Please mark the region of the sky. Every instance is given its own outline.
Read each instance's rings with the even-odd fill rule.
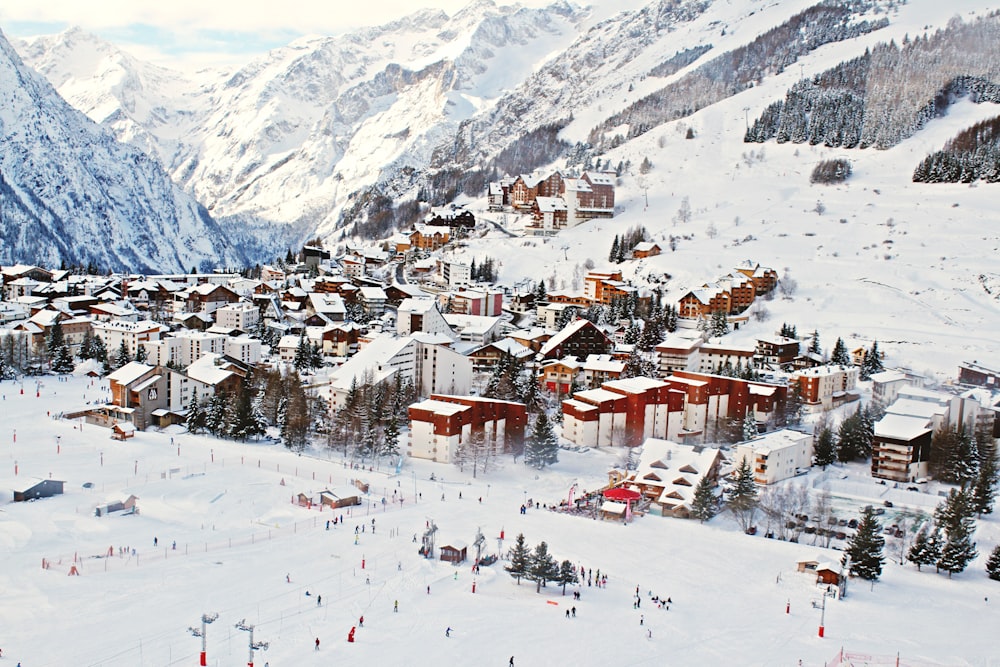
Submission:
[[[339,34],[365,25],[379,25],[413,13],[424,7],[440,8],[450,15],[469,4],[471,0],[369,0],[363,3],[320,0],[294,0],[290,2],[219,0],[209,3],[192,0],[179,0],[167,3],[143,1],[105,0],[83,3],[67,0],[53,0],[45,2],[13,2],[0,4],[0,28],[9,36],[22,38],[56,33],[74,26],[78,26],[124,48],[139,57],[164,65],[202,64],[207,65],[241,64],[253,56],[310,34]],[[552,0],[520,0],[522,6],[544,6]]]

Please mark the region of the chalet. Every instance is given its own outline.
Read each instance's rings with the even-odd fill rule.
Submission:
[[[302,255],[304,263],[307,267],[318,267],[322,262],[331,260],[331,253],[318,246],[307,245],[303,247]]]
[[[648,438],[643,442],[637,469],[627,477],[624,485],[640,492],[650,504],[650,513],[665,516],[688,518],[693,507],[695,490],[703,479],[708,479],[714,488],[717,483],[724,457],[719,449],[710,447],[685,445],[658,438]]]
[[[380,287],[374,286],[366,286],[360,288],[360,300],[367,313],[373,317],[379,317],[384,313],[387,300],[386,292]]]
[[[111,428],[111,437],[116,440],[123,441],[135,437],[135,425],[131,422],[115,422]]]
[[[411,248],[427,251],[433,251],[439,249],[449,242],[450,238],[450,232],[448,228],[434,227],[430,227],[424,224],[419,223],[414,225],[413,229],[409,235],[409,240]]]
[[[211,314],[217,309],[226,305],[238,302],[241,298],[231,289],[223,285],[208,283],[202,283],[174,293],[173,298],[173,306],[176,313],[185,312]]]
[[[728,291],[730,296],[730,302],[728,314],[738,314],[747,310],[754,302],[756,295],[756,289],[752,279],[739,272],[734,272],[718,279],[716,283]]]
[[[352,278],[358,278],[364,276],[366,272],[366,261],[364,257],[357,255],[347,255],[340,260],[341,267],[345,276]]]
[[[995,389],[1000,387],[1000,369],[988,367],[975,361],[970,362],[964,362],[959,365],[958,383],[976,386],[983,386]]]
[[[560,359],[567,356],[574,356],[580,359],[584,359],[591,354],[604,354],[608,352],[612,345],[610,338],[600,329],[588,320],[584,319],[579,319],[572,322],[549,339],[540,349],[539,354],[543,359]]]
[[[454,540],[440,547],[440,560],[455,564],[463,562],[467,559],[467,545],[460,540]]]
[[[693,319],[701,319],[710,317],[715,312],[729,313],[731,309],[731,296],[729,291],[718,285],[709,285],[702,288],[690,291],[681,297],[678,306],[678,317]]]
[[[508,337],[516,341],[522,345],[536,352],[540,351],[547,342],[556,333],[552,330],[540,327],[532,327],[532,328],[516,330],[508,334]]]
[[[345,322],[330,325],[322,329],[321,338],[321,348],[324,355],[338,357],[349,357],[357,352],[359,339],[363,328],[354,322]]]
[[[778,280],[778,275],[776,271],[768,267],[761,266],[760,264],[748,260],[734,268],[739,272],[751,278],[754,284],[757,295],[763,295],[769,293],[776,287]]]
[[[632,257],[635,259],[642,259],[655,256],[660,255],[662,251],[661,247],[655,242],[649,241],[643,241],[636,244],[636,245],[632,250]]]
[[[561,395],[572,391],[572,386],[579,373],[581,364],[574,356],[569,356],[563,359],[546,361],[541,365],[539,377],[540,384],[548,391]]]
[[[340,489],[330,490],[328,489],[320,492],[319,496],[320,500],[320,505],[336,509],[344,507],[349,507],[361,505],[362,501],[356,490],[351,489],[339,490]]]
[[[424,223],[429,226],[436,227],[447,227],[453,230],[458,229],[474,229],[476,222],[474,213],[462,207],[453,205],[446,207],[435,207],[431,211],[424,219]]]
[[[507,337],[489,343],[470,351],[468,356],[472,362],[474,371],[485,371],[494,367],[504,355],[509,355],[522,362],[528,361],[534,357],[534,352],[520,343],[509,337]]]
[[[394,283],[384,288],[387,298],[386,302],[388,306],[397,307],[405,298],[431,298],[432,295],[417,286],[405,283]]]

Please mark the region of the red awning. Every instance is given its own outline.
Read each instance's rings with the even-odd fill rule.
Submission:
[[[635,501],[641,498],[641,494],[637,491],[623,488],[613,488],[603,492],[603,496],[607,499],[617,501]]]

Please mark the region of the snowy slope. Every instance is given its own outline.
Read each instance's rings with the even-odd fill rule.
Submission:
[[[102,269],[160,270],[183,271],[193,266],[240,265],[246,260],[220,233],[211,217],[189,196],[183,193],[154,161],[139,149],[117,142],[112,135],[69,106],[42,77],[25,66],[6,40],[0,33],[0,179],[0,263],[27,262],[58,266],[62,262],[84,264],[92,262]]]
[[[602,486],[618,452],[560,452],[560,463],[540,473],[504,458],[486,475],[409,459],[400,472],[349,470],[341,460],[295,455],[272,445],[237,443],[181,433],[140,433],[126,443],[110,441],[106,429],[47,417],[105,394],[87,378],[36,387],[0,382],[5,411],[0,484],[8,493],[49,477],[66,481],[65,495],[32,503],[0,503],[0,623],[5,661],[32,667],[61,667],[68,664],[157,666],[197,664],[201,641],[190,633],[204,613],[220,615],[207,631],[208,665],[247,665],[249,635],[234,626],[242,620],[255,626],[253,639],[269,646],[254,653],[255,665],[373,664],[427,666],[445,664],[508,665],[580,665],[832,665],[841,650],[868,657],[853,664],[904,665],[979,666],[994,664],[995,641],[988,629],[1000,621],[995,586],[982,567],[1000,534],[994,515],[977,522],[978,559],[953,578],[889,561],[874,589],[852,580],[846,599],[829,599],[823,612],[813,577],[795,571],[799,559],[839,560],[840,551],[744,535],[726,515],[704,523],[647,516],[626,525],[540,510],[518,511],[525,498],[552,505],[564,499],[575,481],[581,490]],[[469,567],[421,559],[412,540],[431,519],[439,526],[437,546],[460,540],[469,544],[481,528],[487,554],[507,549],[521,532],[530,548],[544,540],[553,556],[608,575],[607,588],[580,585],[580,601],[551,584],[538,594],[530,581],[518,584],[496,564],[474,576]],[[850,519],[863,504],[880,503],[886,488],[874,483],[862,467],[837,467],[830,483],[817,471],[800,480],[816,489],[831,483],[837,514]],[[325,530],[334,513],[291,505],[293,494],[348,487],[355,478],[371,484],[372,495],[339,526]],[[138,515],[95,517],[95,505],[138,496]],[[928,512],[935,502],[933,494],[897,491],[913,499],[888,512]],[[669,610],[655,608],[650,594],[673,599]],[[640,609],[632,605],[637,585],[642,599]],[[66,576],[75,561],[81,576]],[[402,505],[379,501],[404,496]],[[137,555],[118,555],[126,545]]]

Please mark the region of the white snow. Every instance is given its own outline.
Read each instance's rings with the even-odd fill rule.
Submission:
[[[269,650],[256,652],[255,664],[502,664],[513,654],[517,664],[629,665],[662,664],[820,665],[831,661],[840,649],[913,664],[986,665],[994,661],[995,642],[989,629],[1000,620],[996,587],[983,573],[983,555],[953,579],[889,562],[874,589],[852,580],[846,599],[826,601],[824,638],[818,638],[820,592],[809,575],[794,571],[800,559],[839,562],[838,551],[744,535],[724,515],[707,524],[645,515],[627,525],[532,509],[522,516],[518,508],[528,499],[555,505],[577,484],[577,494],[600,487],[622,451],[560,452],[560,463],[542,473],[502,458],[497,469],[475,477],[454,467],[407,460],[398,475],[392,467],[372,472],[347,469],[341,460],[294,455],[275,445],[223,441],[181,432],[139,432],[127,442],[112,441],[106,429],[48,416],[107,397],[89,378],[44,378],[37,399],[34,382],[0,384],[3,414],[0,484],[7,490],[28,487],[38,478],[66,479],[65,496],[0,506],[0,636],[5,660],[29,666],[195,664],[201,641],[188,632],[206,612],[220,615],[208,629],[208,665],[246,664],[248,635],[233,626],[242,619],[255,626],[254,640],[268,642]],[[532,582],[515,583],[498,562],[474,576],[468,563],[457,567],[420,557],[413,539],[430,519],[438,525],[437,545],[471,543],[478,527],[486,537],[485,552],[496,553],[499,533],[505,532],[504,552],[520,532],[531,547],[544,540],[555,557],[609,575],[607,589],[583,585],[579,602],[552,584],[537,594]],[[891,497],[898,508],[931,510],[935,496],[879,486],[860,468],[837,468],[795,480],[831,484],[840,516],[855,516],[857,507]],[[354,512],[307,509],[291,503],[296,494],[351,487],[353,478],[369,483],[371,492]],[[139,514],[94,517],[95,506],[137,495]],[[985,518],[976,533],[980,554],[988,553],[1000,533],[994,518]],[[649,594],[673,598],[669,611],[655,608]],[[345,523],[327,531],[325,521],[342,514]],[[345,640],[363,614],[354,644]],[[81,576],[66,576],[75,559]],[[118,556],[124,546],[135,549],[136,556]],[[394,491],[405,498],[401,508],[392,502]],[[643,602],[632,608],[637,585]],[[564,616],[575,605],[576,619]]]

